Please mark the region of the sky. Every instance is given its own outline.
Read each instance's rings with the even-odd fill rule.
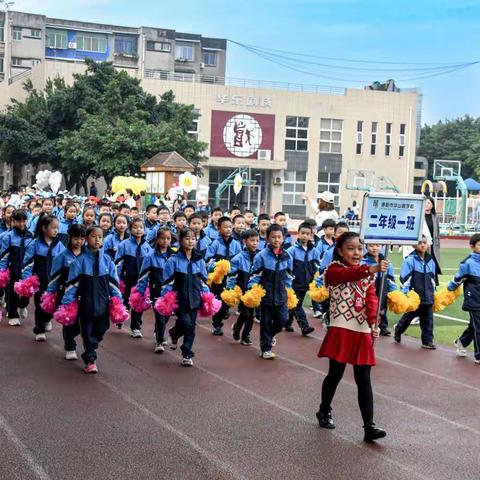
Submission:
[[[436,62],[455,63],[471,62],[480,59],[480,0],[406,0],[398,1],[376,0],[234,0],[33,0],[15,0],[14,10],[42,14],[53,17],[130,26],[149,26],[230,39],[241,43],[311,55],[386,62],[416,62],[422,68]],[[423,96],[422,122],[429,124],[466,115],[480,116],[480,64],[456,72],[432,78],[399,82],[399,87],[416,87],[421,89]],[[300,68],[307,73],[290,70],[253,55],[240,47],[229,43],[227,53],[227,77],[280,81],[320,85],[363,88],[364,83],[353,80],[384,80],[395,77],[395,72],[386,71],[380,72],[358,72],[349,70],[341,72],[343,81],[321,78],[321,67],[304,65]],[[323,62],[312,57],[308,61]]]

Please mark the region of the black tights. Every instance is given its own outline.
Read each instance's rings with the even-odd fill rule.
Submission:
[[[353,368],[355,381],[358,389],[358,402],[363,420],[365,425],[373,423],[373,395],[370,377],[371,366],[367,365],[354,365]],[[329,371],[322,385],[322,402],[320,406],[320,412],[327,413],[331,411],[331,403],[335,394],[336,389],[343,376],[347,364],[330,359],[329,362]]]

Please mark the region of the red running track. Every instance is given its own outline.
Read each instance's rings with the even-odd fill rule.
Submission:
[[[316,320],[311,321],[317,328],[313,338],[304,338],[297,333],[278,334],[277,360],[269,361],[258,359],[258,325],[254,330],[255,346],[247,347],[235,343],[230,336],[231,319],[226,324],[224,337],[212,337],[208,320],[200,318],[195,347],[195,368],[186,369],[179,366],[180,350],[154,355],[152,316],[144,315],[144,340],[130,339],[128,330],[111,330],[99,350],[99,374],[91,377],[82,373],[80,361],[68,362],[63,359],[61,328],[56,324],[46,343],[34,343],[31,318],[20,327],[9,327],[4,320],[0,325],[0,480],[151,479],[331,479],[336,480],[362,478],[385,480],[444,479],[478,480],[480,435],[480,368],[470,359],[457,358],[454,351],[445,347],[436,351],[421,350],[417,340],[405,338],[401,346],[386,337],[377,342],[378,365],[374,370],[376,422],[388,431],[388,437],[374,445],[363,444],[360,413],[356,404],[356,390],[350,368],[338,389],[333,406],[337,430],[329,431],[318,428],[314,414],[318,408],[320,387],[327,368],[327,360],[316,357],[323,331]]]

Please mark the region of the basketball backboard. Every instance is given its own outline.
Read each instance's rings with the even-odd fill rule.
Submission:
[[[357,169],[347,169],[347,177],[346,188],[352,190],[356,190],[369,191],[375,188],[375,175],[374,171]]]
[[[456,160],[434,160],[434,167],[433,176],[434,180],[450,179],[454,179],[456,177],[461,177],[461,162]]]

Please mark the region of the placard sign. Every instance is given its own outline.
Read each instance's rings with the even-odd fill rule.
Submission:
[[[423,233],[424,215],[424,207],[425,197],[421,195],[407,194],[369,193],[365,194],[363,202],[362,219],[360,230],[360,237],[366,244],[371,243],[405,245],[415,245],[421,238]]]

